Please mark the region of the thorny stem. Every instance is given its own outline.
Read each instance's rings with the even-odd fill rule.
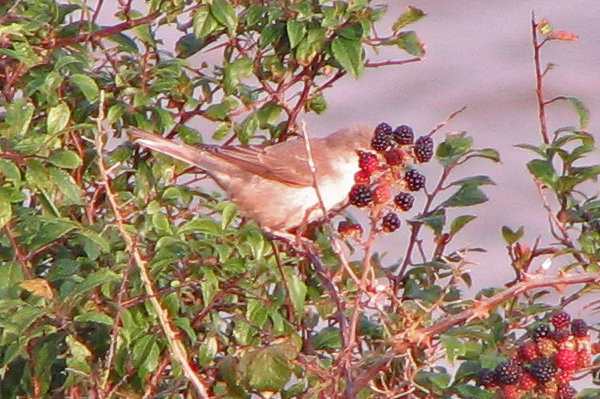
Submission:
[[[532,28],[532,38],[534,53],[534,59],[536,83],[536,88],[535,90],[537,98],[538,108],[538,116],[540,124],[540,131],[545,144],[550,144],[548,133],[546,114],[543,96],[543,73],[541,69],[540,50],[545,42],[538,42],[537,29],[538,26],[536,22],[534,13],[532,12],[531,26]]]
[[[150,301],[158,317],[161,326],[167,340],[170,352],[173,357],[179,364],[182,368],[184,374],[197,391],[201,398],[208,398],[210,397],[205,384],[196,373],[192,366],[189,362],[185,347],[177,337],[177,335],[172,326],[167,310],[163,308],[156,295],[155,288],[147,269],[147,265],[132,236],[128,231],[126,223],[111,187],[107,170],[103,160],[104,145],[103,142],[103,131],[102,122],[104,118],[103,110],[104,102],[104,91],[101,91],[100,99],[99,114],[97,120],[97,127],[98,131],[95,142],[98,159],[97,164],[110,206],[114,214],[117,227],[126,244],[128,253],[130,253],[140,273],[140,277]]]
[[[513,298],[535,289],[552,287],[560,291],[569,285],[584,284],[600,284],[600,277],[599,273],[581,273],[569,275],[562,273],[550,278],[543,274],[524,274],[523,279],[512,286],[487,299],[475,302],[472,307],[440,320],[432,325],[423,329],[402,331],[392,338],[395,344],[393,349],[382,355],[380,360],[373,364],[358,378],[354,382],[354,388],[358,391],[367,386],[379,371],[385,368],[390,361],[407,352],[416,345],[429,345],[434,336],[438,335],[455,326],[460,325],[471,320],[486,317],[493,308]]]

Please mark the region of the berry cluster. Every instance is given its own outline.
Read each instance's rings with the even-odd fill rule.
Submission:
[[[571,382],[575,373],[591,365],[592,348],[588,332],[589,328],[586,322],[581,319],[571,320],[571,316],[567,312],[558,311],[548,316],[548,322],[540,323],[531,328],[529,335],[524,338],[513,357],[497,365],[495,369],[482,369],[477,378],[478,384],[488,389],[495,389],[498,393],[498,397],[504,399],[519,399],[525,396],[564,399],[573,399],[577,393]]]
[[[427,162],[432,158],[434,145],[431,138],[427,136],[420,137],[415,140],[413,129],[406,125],[397,126],[394,130],[388,123],[382,122],[375,128],[371,145],[372,151],[358,151],[360,169],[354,176],[355,184],[349,195],[350,204],[359,207],[372,206],[376,217],[381,218],[381,230],[385,232],[392,232],[398,229],[402,223],[396,211],[408,211],[414,206],[414,196],[409,193],[421,190],[425,185],[426,177],[408,165]],[[355,237],[357,228],[345,221],[338,229],[342,235]],[[394,196],[394,187],[400,192]]]

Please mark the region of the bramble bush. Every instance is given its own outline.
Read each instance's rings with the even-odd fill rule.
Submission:
[[[466,170],[474,158],[501,161],[494,149],[477,149],[468,134],[442,134],[452,116],[424,135],[435,140],[435,173],[426,173],[425,194],[412,202],[406,189],[421,189],[421,174],[402,180],[408,162],[418,167],[426,153],[408,139],[383,155],[373,151],[374,160],[384,166],[357,177],[374,201],[362,204],[369,220],[361,226],[347,213],[335,215],[306,233],[321,249],[304,252],[267,240],[255,223],[240,216],[232,204],[200,183],[206,176],[171,159],[134,148],[122,134],[131,125],[191,144],[209,139],[224,143],[273,143],[285,140],[301,129],[302,114],[326,112],[328,91],[341,79],[359,78],[365,68],[396,68],[424,57],[424,47],[410,26],[426,14],[410,6],[390,27],[379,26],[386,9],[367,0],[200,0],[96,1],[0,0],[0,398],[273,398],[574,398],[598,398],[597,329],[562,309],[586,305],[598,292],[600,248],[600,204],[595,183],[600,167],[589,154],[597,148],[586,128],[590,113],[576,97],[545,98],[543,84],[551,68],[542,66],[541,50],[552,42],[576,40],[574,33],[555,30],[547,21],[531,19],[540,129],[539,142],[519,145],[533,154],[527,166],[547,214],[552,242],[525,241],[523,227],[501,227],[508,254],[507,259],[489,259],[490,268],[511,267],[515,278],[501,287],[484,287],[471,299],[462,290],[473,285],[469,271],[472,249],[457,249],[452,241],[475,216],[464,209],[487,201],[484,188],[494,182],[484,175],[453,179],[455,169]],[[552,129],[545,120],[549,105],[559,102],[571,103],[579,118],[577,125]],[[383,255],[374,246],[383,234],[396,236],[399,245]],[[379,60],[379,48],[397,47],[398,59]],[[561,268],[557,275],[546,269],[550,260]],[[191,126],[202,120],[204,136]]]

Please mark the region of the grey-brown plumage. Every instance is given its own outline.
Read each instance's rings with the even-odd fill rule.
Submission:
[[[288,231],[304,223],[323,217],[313,185],[313,176],[310,170],[305,142],[300,138],[268,146],[220,146],[204,145],[196,147],[176,142],[132,127],[127,132],[133,142],[143,147],[159,152],[203,170],[221,187],[244,215],[253,219],[264,229],[274,231]],[[317,176],[317,183],[327,212],[345,200],[354,183],[354,174],[359,170],[357,150],[368,149],[372,138],[372,130],[363,126],[342,129],[326,137],[309,139]]]

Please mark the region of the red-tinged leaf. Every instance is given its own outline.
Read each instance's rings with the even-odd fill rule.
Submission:
[[[554,31],[549,35],[549,39],[565,41],[577,41],[579,38],[579,36],[571,32],[567,31]]]

